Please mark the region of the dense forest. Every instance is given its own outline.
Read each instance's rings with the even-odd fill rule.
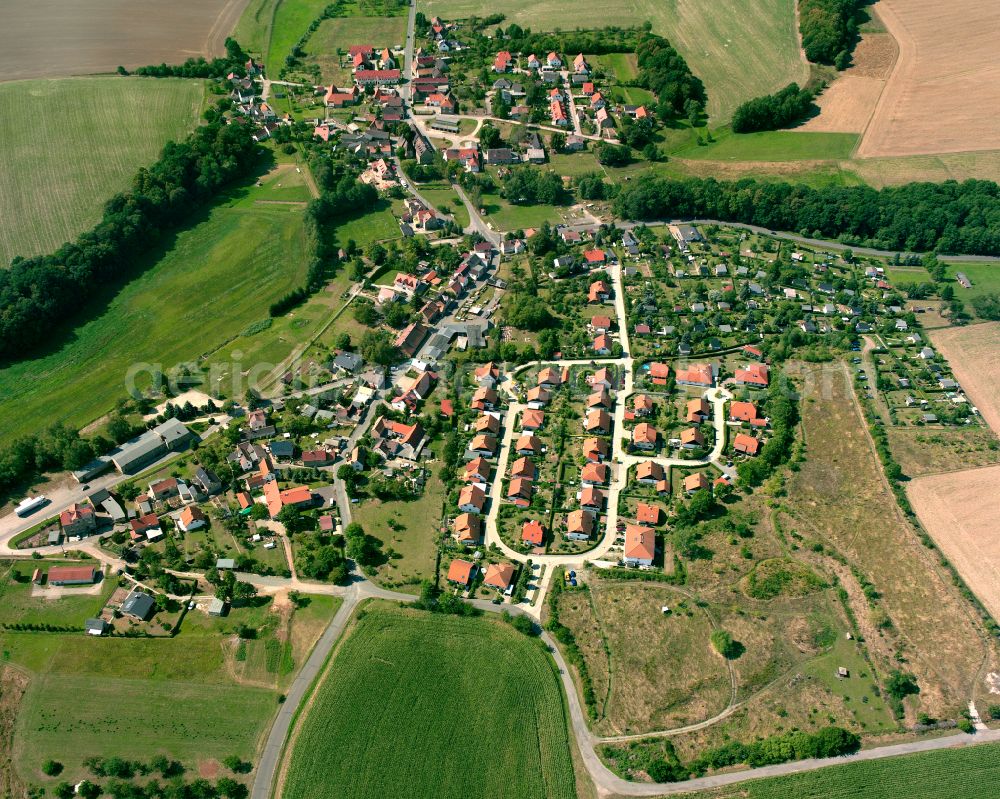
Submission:
[[[812,109],[814,96],[812,91],[800,88],[795,82],[773,94],[752,99],[738,106],[732,118],[732,130],[737,133],[775,130],[786,127],[807,117]]]
[[[105,286],[122,281],[149,252],[151,243],[166,230],[178,224],[196,208],[213,198],[224,186],[249,173],[256,162],[259,150],[245,126],[214,123],[201,127],[181,143],[167,143],[158,162],[137,172],[130,191],[116,195],[105,206],[103,217],[96,227],[51,254],[25,259],[16,257],[8,270],[0,270],[0,360],[22,357],[51,338],[51,333],[76,314],[86,311],[91,297]]]
[[[812,62],[837,66],[838,69],[846,68],[850,61],[850,54],[858,37],[857,15],[865,0],[799,0],[800,28],[804,50],[808,59]]]
[[[963,182],[915,183],[878,190],[865,186],[815,188],[804,185],[758,181],[748,178],[733,182],[693,178],[680,180],[648,177],[623,186],[615,200],[614,211],[619,218],[641,220],[664,218],[712,219],[752,224],[775,230],[795,231],[854,244],[894,250],[926,251],[933,250],[948,253],[1000,255],[1000,187],[995,182],[971,180]]]

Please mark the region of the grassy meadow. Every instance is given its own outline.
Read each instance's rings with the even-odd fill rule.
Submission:
[[[569,797],[576,796],[563,699],[554,667],[539,644],[496,620],[443,616],[379,604],[369,606],[320,681],[308,710],[302,715],[281,795],[287,799],[317,799],[330,796],[459,799],[502,796]]]
[[[694,0],[677,0],[669,3],[641,0],[614,7],[613,19],[608,17],[609,6],[600,0],[561,0],[540,4],[524,0],[513,0],[504,4],[505,24],[515,23],[538,31],[559,29],[598,28],[608,25],[640,25],[649,20],[653,26],[653,31],[668,38],[684,57],[694,73],[704,82],[709,96],[708,112],[714,124],[727,121],[737,105],[751,98],[774,91],[792,81],[805,82],[809,67],[800,53],[795,24],[795,0],[722,0],[708,4]],[[485,16],[497,10],[496,5],[482,0],[420,0],[417,8],[428,16],[436,14],[452,19],[476,15]]]
[[[0,265],[5,268],[14,256],[31,256],[51,251],[98,222],[105,202],[115,193],[127,189],[138,168],[155,161],[166,141],[183,138],[197,123],[205,97],[204,82],[195,80],[108,77],[21,81],[0,84],[0,217]]]
[[[50,757],[66,764],[65,778],[84,776],[82,760],[93,755],[146,759],[161,752],[191,767],[232,754],[253,758],[259,737],[276,706],[276,691],[237,684],[228,676],[224,640],[219,636],[199,636],[170,639],[94,638],[78,634],[7,633],[0,638],[5,660],[26,668],[32,673],[30,686],[23,699],[14,736],[13,757],[20,773],[33,781],[40,777],[40,764]]]
[[[773,131],[744,134],[736,134],[724,130],[713,133],[716,141],[703,146],[694,145],[676,151],[677,157],[686,159],[724,161],[755,161],[772,162],[810,160],[840,160],[850,158],[859,138],[857,134],[783,131]]]
[[[201,221],[164,242],[158,251],[150,254],[151,265],[107,299],[102,311],[65,336],[49,352],[0,370],[0,442],[62,420],[73,425],[85,425],[107,412],[126,394],[126,378],[134,364],[162,364],[164,373],[180,362],[192,361],[224,344],[253,323],[268,318],[268,304],[303,283],[308,260],[302,205],[248,203],[255,196],[269,198],[274,187],[267,182],[259,191],[256,187],[235,191],[229,200],[207,211]],[[270,354],[288,356],[290,345]]]

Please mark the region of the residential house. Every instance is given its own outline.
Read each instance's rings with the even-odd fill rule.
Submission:
[[[733,446],[736,452],[753,456],[757,455],[761,446],[761,441],[747,434],[741,433],[734,438]]]
[[[463,513],[455,518],[453,525],[453,530],[456,540],[463,545],[470,546],[477,545],[483,541],[482,526],[482,520],[479,515],[471,513]]]
[[[567,515],[566,524],[566,537],[572,540],[589,540],[593,534],[594,524],[594,518],[593,514],[580,510],[574,510]]]
[[[655,531],[651,528],[640,525],[626,525],[625,540],[623,554],[623,561],[630,566],[651,566],[655,556]]]
[[[656,448],[658,435],[656,430],[649,424],[644,422],[637,425],[632,432],[632,442],[635,447],[644,450],[652,450]]]
[[[464,512],[480,514],[484,511],[486,496],[484,492],[478,485],[472,484],[468,484],[462,488],[459,497],[459,509]]]
[[[450,563],[447,575],[447,581],[456,584],[466,588],[471,584],[476,572],[476,567],[474,563],[459,559],[455,559]]]
[[[709,418],[711,411],[711,406],[707,399],[703,397],[698,397],[688,401],[686,420],[688,423],[699,424]]]
[[[704,445],[704,438],[699,428],[694,427],[682,430],[680,437],[681,447],[687,449],[694,449]]]
[[[600,409],[594,409],[587,413],[584,424],[584,427],[587,432],[593,434],[606,434],[610,432],[611,428],[611,418],[607,411]]]
[[[658,525],[661,511],[658,506],[642,502],[638,502],[636,514],[638,524],[647,524]]]
[[[760,388],[766,388],[769,383],[769,373],[767,365],[762,363],[753,363],[744,368],[735,370],[735,382],[740,385],[748,385]]]
[[[512,591],[515,572],[514,566],[510,564],[489,564],[486,569],[483,582],[484,585],[494,588],[506,595]]]
[[[182,531],[187,532],[204,527],[207,523],[207,518],[203,511],[196,505],[189,505],[182,510],[177,519],[177,525]]]
[[[703,472],[695,472],[685,477],[683,483],[684,491],[689,495],[694,493],[699,490],[709,490],[711,483]]]
[[[538,455],[541,451],[541,442],[539,438],[532,434],[522,434],[517,440],[515,444],[515,451],[520,455]]]
[[[74,504],[60,514],[60,523],[63,533],[66,537],[88,535],[96,529],[96,515],[94,509],[88,505]]]
[[[545,531],[543,525],[538,520],[530,520],[525,522],[522,526],[521,541],[535,547],[543,545]]]

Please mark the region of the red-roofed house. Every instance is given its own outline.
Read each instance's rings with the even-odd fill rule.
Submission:
[[[590,538],[592,534],[594,525],[594,519],[593,515],[582,510],[573,510],[567,516],[567,524],[566,537],[575,540],[586,540]]]
[[[486,496],[482,489],[475,485],[470,484],[462,488],[459,497],[459,509],[464,512],[481,514],[484,508],[486,500]]]
[[[637,513],[636,511],[637,521],[641,524],[650,524],[655,525],[659,523],[660,511],[660,507],[647,503],[639,502],[637,506]]]
[[[584,440],[583,449],[585,458],[591,461],[598,462],[602,461],[607,458],[609,451],[609,446],[605,440],[595,437],[589,437]]]
[[[606,334],[600,334],[595,337],[592,344],[592,348],[596,354],[604,356],[611,354],[613,342],[611,338]]]
[[[623,558],[626,564],[633,566],[643,565],[648,566],[652,565],[655,554],[655,533],[653,529],[639,525],[627,525],[626,528]]]
[[[637,416],[647,416],[651,414],[654,408],[654,402],[650,396],[643,394],[637,394],[633,400],[633,407],[634,411]]]
[[[734,451],[752,456],[758,455],[761,444],[760,440],[746,434],[740,433],[734,438]]]
[[[599,512],[603,508],[605,499],[604,494],[599,488],[592,486],[585,486],[580,493],[580,500],[581,508],[593,513]]]
[[[710,416],[710,406],[708,402],[704,397],[690,399],[687,404],[687,412],[686,421],[690,423],[701,423]]]
[[[660,362],[651,362],[649,373],[655,385],[666,385],[670,372],[670,368],[668,364]]]
[[[745,385],[749,385],[762,388],[767,387],[769,383],[769,371],[767,365],[762,363],[749,364],[745,369],[737,369],[734,376],[736,384]]]
[[[610,295],[610,288],[604,280],[593,281],[589,288],[588,297],[588,303],[597,303],[606,301]]]
[[[664,471],[661,465],[652,461],[644,461],[638,464],[636,471],[636,481],[645,484],[652,485],[664,480]]]
[[[514,567],[510,564],[490,564],[486,570],[483,584],[495,588],[499,591],[505,593],[509,592],[512,588],[515,571]]]
[[[525,434],[518,437],[514,450],[520,455],[536,455],[541,452],[541,443],[539,438],[531,434]]]
[[[632,434],[632,442],[638,449],[649,450],[655,449],[657,441],[657,432],[653,426],[644,422],[637,425]]]
[[[535,479],[536,475],[536,468],[533,462],[529,457],[523,456],[515,461],[511,468],[511,478],[531,480]]]
[[[603,485],[607,483],[609,473],[609,469],[606,464],[598,462],[587,462],[583,467],[581,473],[581,483],[588,486]]]
[[[711,365],[707,364],[694,364],[686,368],[678,370],[676,374],[676,383],[683,385],[690,385],[704,387],[711,387],[714,383],[714,371]]]
[[[521,424],[522,430],[527,430],[532,431],[540,429],[544,426],[544,411],[529,409],[523,412],[521,418]]]
[[[611,418],[607,411],[600,409],[594,409],[587,413],[584,424],[587,433],[605,434],[609,433],[611,428]]]
[[[710,482],[703,472],[697,472],[689,475],[684,478],[683,486],[686,493],[691,494],[699,490],[706,490],[710,489]]]
[[[60,514],[60,524],[65,536],[75,536],[86,535],[96,529],[96,515],[94,509],[88,505],[74,504]]]
[[[463,479],[465,482],[476,483],[488,483],[492,475],[492,466],[484,457],[480,456],[466,463],[464,470]]]
[[[460,543],[467,546],[479,544],[482,539],[482,522],[480,516],[472,513],[462,513],[455,518],[453,525],[453,530],[456,540]]]
[[[506,51],[500,51],[495,57],[493,65],[493,71],[497,73],[503,73],[510,70],[512,61],[512,56],[510,52]]]
[[[475,574],[476,568],[475,564],[461,559],[455,559],[450,563],[447,575],[447,581],[466,587],[469,586]]]
[[[682,431],[680,437],[681,447],[687,449],[694,449],[704,444],[704,438],[701,432],[698,428],[692,427]]]
[[[531,498],[533,494],[533,487],[531,481],[521,478],[515,478],[510,481],[506,497],[515,504],[522,507],[527,507],[530,503]]]
[[[523,523],[521,538],[523,542],[535,546],[542,546],[544,539],[544,528],[540,521],[534,520],[530,520]]]

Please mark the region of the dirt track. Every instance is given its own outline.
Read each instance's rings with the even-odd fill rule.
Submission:
[[[856,155],[866,157],[991,150],[1000,149],[1000,117],[995,112],[1000,106],[1000,3],[977,0],[953,0],[947,4],[933,0],[880,0],[874,8],[899,45],[899,58],[878,103]]]
[[[218,55],[223,52],[225,38],[231,33],[248,0],[104,0],[4,0],[0,33],[0,80],[10,80],[114,72],[119,64],[129,68],[149,64],[181,62],[189,57]]]

